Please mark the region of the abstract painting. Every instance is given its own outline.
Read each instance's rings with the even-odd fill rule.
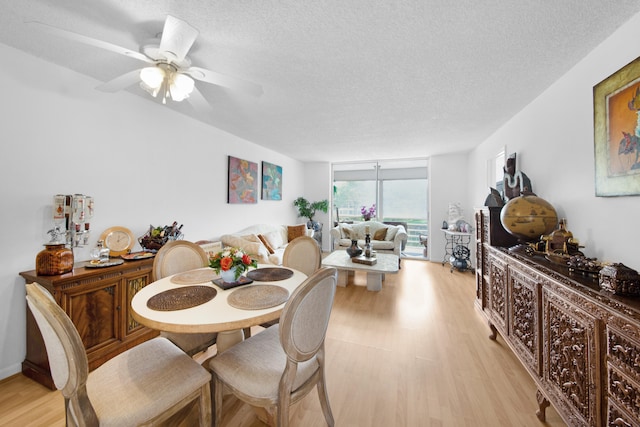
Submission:
[[[261,198],[264,200],[282,200],[282,167],[265,161],[262,161],[262,194]]]
[[[246,204],[257,203],[257,191],[258,167],[257,163],[252,162],[231,156],[228,156],[228,203]]]

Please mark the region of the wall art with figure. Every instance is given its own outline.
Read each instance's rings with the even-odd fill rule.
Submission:
[[[242,204],[257,203],[257,191],[258,169],[257,163],[252,162],[231,156],[228,156],[228,203],[237,203]]]
[[[595,154],[596,196],[624,196],[640,194],[640,57],[595,86],[593,91],[594,101],[594,134]]]

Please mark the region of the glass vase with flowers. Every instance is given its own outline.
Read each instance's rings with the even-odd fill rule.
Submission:
[[[257,261],[251,258],[251,256],[241,249],[233,247],[226,247],[221,251],[210,256],[209,266],[214,269],[216,273],[220,275],[225,282],[231,283],[239,280],[240,276],[250,268],[250,267],[257,268]]]
[[[361,209],[361,214],[364,220],[364,221],[368,221],[376,215],[376,206],[374,203],[371,207],[367,208],[366,206],[362,206]]]

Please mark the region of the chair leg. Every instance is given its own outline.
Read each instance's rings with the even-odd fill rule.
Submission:
[[[329,427],[333,427],[335,423],[330,406],[324,376],[324,372],[323,370],[320,380],[317,384],[317,389],[321,406],[326,422]]]
[[[210,384],[206,384],[202,386],[201,394],[199,400],[199,422],[201,427],[207,427],[211,426],[212,418],[212,408],[211,399]]]
[[[214,427],[221,425],[222,412],[222,408],[224,391],[224,386],[223,382],[219,380],[215,373],[212,373],[213,377],[212,382],[214,390],[213,408],[214,410],[214,420],[212,424]]]

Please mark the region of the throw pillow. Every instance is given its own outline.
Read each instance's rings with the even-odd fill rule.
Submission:
[[[266,248],[269,253],[270,254],[274,254],[275,251],[274,250],[265,237],[261,234],[259,234],[258,237],[259,239]]]
[[[262,234],[274,251],[284,245],[282,233],[278,231],[274,231]]]
[[[350,225],[344,224],[340,224],[340,229],[342,238],[348,239],[352,239],[353,231]]]
[[[300,225],[291,226],[287,226],[288,238],[288,242],[290,242],[294,239],[298,237],[301,237],[306,235],[306,225],[304,224],[298,224]]]
[[[387,228],[387,232],[385,238],[386,241],[393,241],[395,238],[398,231],[398,227],[394,226]]]
[[[385,240],[388,228],[386,227],[385,227],[378,229],[373,235],[373,240],[377,240],[380,241]]]

